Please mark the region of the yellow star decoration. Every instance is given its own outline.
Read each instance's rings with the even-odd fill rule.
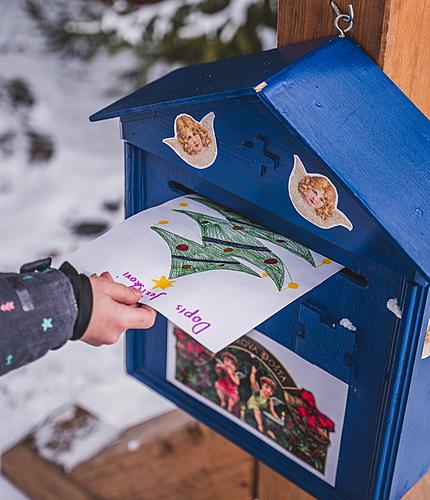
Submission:
[[[180,205],[178,206],[185,207],[189,205],[187,202],[182,202],[178,204]]]
[[[151,281],[156,284],[154,285],[156,286],[152,287],[153,289],[158,288],[165,289],[169,287],[173,287],[173,282],[174,284],[176,280],[170,280],[164,275],[157,280],[158,279],[151,279]]]
[[[261,278],[264,278],[269,276],[267,272],[262,272],[261,274]]]
[[[323,264],[328,264],[332,263],[332,260],[328,258],[324,258],[322,261]]]
[[[167,220],[162,220],[158,221],[158,224],[165,225],[165,224],[169,224],[169,221]]]
[[[284,291],[288,289],[298,289],[299,287],[299,283],[295,282],[289,282],[286,287],[281,290],[282,291]]]

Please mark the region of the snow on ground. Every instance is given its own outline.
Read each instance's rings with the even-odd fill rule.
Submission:
[[[72,406],[60,408],[52,414],[34,430],[33,435],[34,445],[40,456],[53,463],[58,465],[68,472],[72,470],[83,461],[91,458],[119,437],[120,432],[90,414]]]
[[[27,34],[27,38],[21,39],[17,51],[0,52],[0,63],[3,77],[23,77],[29,81],[37,101],[31,119],[32,125],[52,136],[55,146],[55,154],[53,160],[46,164],[29,166],[23,151],[1,162],[1,183],[3,187],[0,197],[1,230],[3,243],[0,255],[0,264],[3,269],[16,267],[24,260],[44,256],[54,250],[66,255],[81,243],[70,231],[71,224],[85,217],[113,223],[120,220],[121,213],[112,214],[103,210],[103,202],[122,200],[122,153],[116,121],[90,125],[88,115],[111,101],[104,91],[113,74],[106,60],[99,59],[88,66],[71,62],[59,61],[55,55],[44,52],[41,47],[40,38],[29,20],[23,17],[8,22],[5,18],[18,8],[9,2],[0,14],[2,25],[0,39],[13,37],[12,30]]]
[[[28,80],[37,100],[32,119],[33,125],[51,135],[55,143],[55,157],[45,165],[28,165],[24,153],[20,151],[9,159],[0,159],[0,270],[5,271],[16,270],[21,263],[58,252],[57,262],[86,240],[73,234],[69,227],[78,221],[95,220],[113,224],[121,219],[122,211],[108,212],[103,207],[104,202],[121,200],[123,188],[122,161],[122,148],[116,121],[90,125],[88,116],[114,99],[105,93],[115,79],[114,72],[122,62],[100,57],[88,66],[70,61],[59,61],[56,55],[44,52],[40,35],[23,12],[23,1],[0,2],[0,65],[2,78],[20,77]],[[124,344],[95,349],[82,343],[70,343],[60,350],[49,354],[33,364],[0,378],[0,453],[22,437],[49,413],[63,404],[77,402],[116,428],[121,429],[170,409],[172,405],[124,374]],[[16,499],[24,497],[14,493],[8,484],[0,481],[0,498]]]
[[[46,165],[28,165],[23,147],[8,159],[0,158],[0,271],[17,270],[21,263],[55,253],[57,263],[88,239],[74,235],[70,228],[78,222],[97,222],[112,225],[122,219],[122,211],[108,211],[103,207],[106,202],[122,202],[123,186],[122,146],[115,121],[90,124],[87,117],[125,92],[119,91],[118,96],[106,95],[116,80],[116,74],[128,64],[123,55],[118,59],[101,55],[87,66],[80,62],[59,60],[56,55],[45,51],[42,38],[24,12],[24,0],[12,2],[0,1],[0,77],[5,78],[22,78],[27,80],[37,101],[31,116],[31,124],[40,131],[51,135],[55,145],[55,156]],[[71,343],[30,365],[0,378],[0,453],[18,441],[51,412],[64,405],[78,403],[113,428],[120,430],[171,409],[172,405],[124,374],[124,343],[95,349],[82,343]],[[101,20],[111,29],[113,25],[124,38],[135,36],[155,10],[171,8],[179,0],[169,0],[160,5],[150,6],[132,16],[119,18],[112,12]],[[24,497],[18,493],[0,475],[0,498],[20,500]],[[233,1],[230,25],[236,25],[244,14]],[[274,45],[274,31],[269,29],[261,33],[266,47]],[[10,125],[10,116],[0,116],[0,132]],[[161,61],[151,71],[154,77],[167,69]],[[209,28],[200,18],[193,23],[196,29]],[[254,0],[243,0],[237,4],[246,6]],[[169,23],[168,15],[158,21]],[[79,30],[89,27],[78,25]],[[139,443],[130,443],[131,448]]]

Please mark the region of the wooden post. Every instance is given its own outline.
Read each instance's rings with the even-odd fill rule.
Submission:
[[[2,473],[30,498],[38,500],[108,500],[131,499],[160,500],[217,500],[222,499],[249,500],[256,497],[254,481],[255,473],[255,459],[205,426],[178,410],[167,413],[128,429],[87,460],[73,466],[69,471],[63,470],[64,458],[76,457],[80,451],[89,451],[93,445],[97,448],[97,440],[92,437],[99,426],[102,430],[98,437],[105,435],[109,426],[81,408],[71,408],[59,416],[55,412],[25,438],[2,455]]]
[[[430,38],[428,31],[430,24],[430,0],[415,1],[411,0],[337,0],[337,4],[342,12],[347,13],[347,5],[352,3],[355,13],[354,27],[349,35],[361,45],[385,72],[426,115],[430,118]],[[337,34],[334,24],[335,15],[328,0],[279,0],[278,21],[278,46],[292,44]],[[265,466],[260,463],[258,471],[258,500],[308,500],[313,498]],[[407,499],[430,498],[430,475],[426,475],[408,494]]]
[[[307,493],[272,470],[259,462],[258,473],[258,493],[257,500],[313,500],[314,498]]]
[[[428,30],[430,25],[430,0],[422,0],[418,2],[413,0],[336,0],[340,10],[346,13],[348,4],[352,4],[355,12],[354,26],[349,35],[361,45],[385,72],[426,115],[430,118],[430,38]],[[279,0],[278,23],[278,45],[287,45],[337,34],[333,24],[335,16],[328,0]]]

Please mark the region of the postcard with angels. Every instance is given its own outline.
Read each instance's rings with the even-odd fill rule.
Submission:
[[[139,213],[122,222],[104,235],[75,252],[69,259],[81,272],[94,273],[110,272],[114,280],[140,290],[143,294],[142,302],[153,307],[211,351],[217,352],[248,332],[284,307],[340,270],[342,266],[286,237],[271,231],[207,199],[194,195],[177,198]]]
[[[248,333],[217,353],[212,353],[180,329],[169,322],[168,328],[167,347],[166,379],[197,400],[251,433],[263,442],[330,484],[335,484],[348,392],[348,385],[256,330]]]

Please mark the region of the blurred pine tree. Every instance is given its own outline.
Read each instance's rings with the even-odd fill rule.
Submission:
[[[50,160],[54,153],[54,144],[50,136],[35,129],[31,124],[31,111],[37,101],[28,83],[23,78],[12,78],[8,79],[0,77],[0,114],[4,114],[7,119],[2,122],[0,128],[0,157],[8,157],[12,156],[16,148],[17,142],[26,151],[28,162],[41,164]]]
[[[27,11],[34,20],[46,39],[48,48],[64,57],[88,61],[101,52],[113,55],[124,52],[132,56],[130,66],[120,74],[123,94],[125,80],[129,89],[143,85],[147,80],[157,76],[173,67],[216,60],[262,50],[275,45],[277,0],[165,0],[161,1],[139,0],[80,0],[56,2],[55,8],[47,8],[42,0],[26,0]]]

